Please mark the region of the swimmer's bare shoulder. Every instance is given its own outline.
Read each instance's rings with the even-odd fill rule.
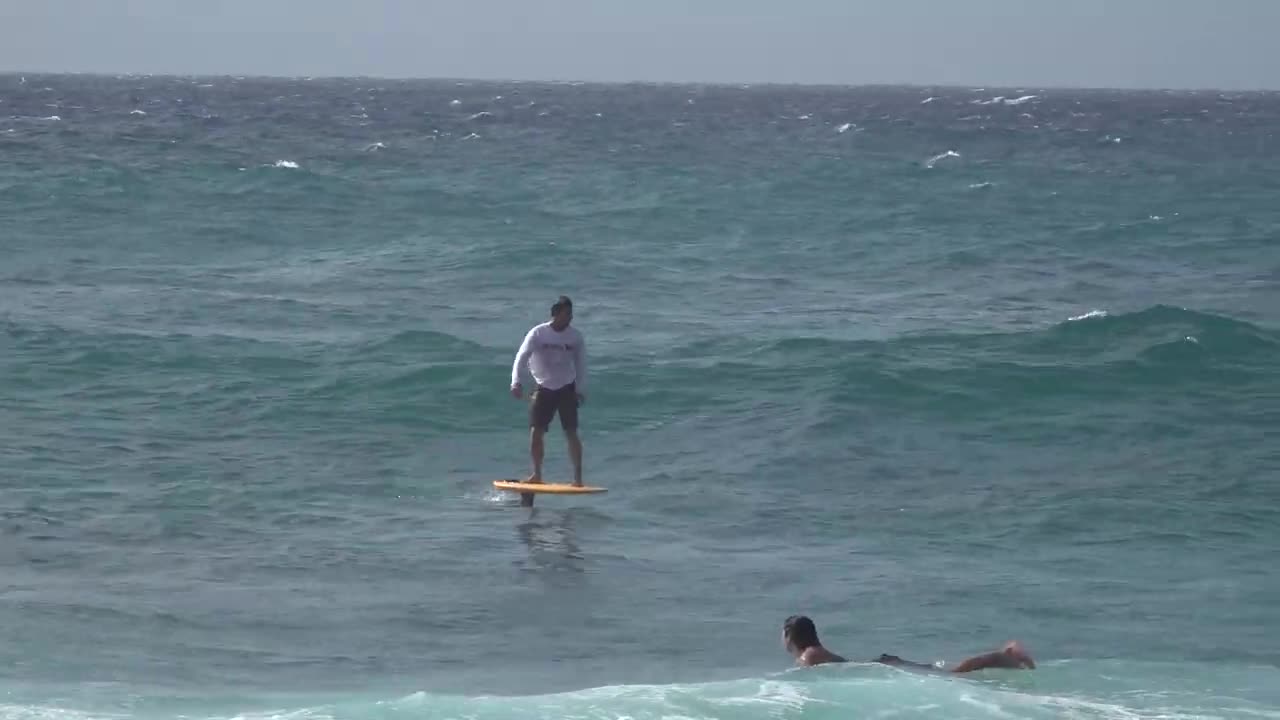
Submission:
[[[824,647],[819,645],[806,648],[797,659],[797,664],[804,667],[809,667],[831,663],[843,663],[848,661],[845,658],[829,651]]]

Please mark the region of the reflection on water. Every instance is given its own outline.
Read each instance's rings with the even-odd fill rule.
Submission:
[[[552,510],[541,508],[533,508],[528,511],[528,517],[517,525],[518,536],[528,549],[529,557],[523,564],[530,570],[540,570],[584,572],[584,558],[579,547],[575,527],[579,511],[574,509]]]

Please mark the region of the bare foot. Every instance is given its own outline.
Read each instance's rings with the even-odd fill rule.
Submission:
[[[525,480],[522,482],[529,484],[540,484],[543,482],[541,476],[536,473],[532,474]]]

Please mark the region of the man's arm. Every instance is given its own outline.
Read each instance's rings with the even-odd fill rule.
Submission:
[[[585,398],[587,382],[587,365],[585,340],[580,332],[578,341],[575,347],[575,363],[576,377],[575,382],[577,393],[581,396]]]
[[[522,368],[527,362],[531,354],[534,331],[531,329],[524,338],[516,353],[511,372],[511,388],[514,393],[520,388],[520,373]]]

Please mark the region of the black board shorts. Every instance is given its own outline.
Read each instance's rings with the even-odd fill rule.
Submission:
[[[533,393],[529,411],[529,425],[546,431],[554,417],[558,414],[561,426],[566,431],[576,431],[578,424],[578,402],[575,382],[559,388],[551,389],[539,386]]]

